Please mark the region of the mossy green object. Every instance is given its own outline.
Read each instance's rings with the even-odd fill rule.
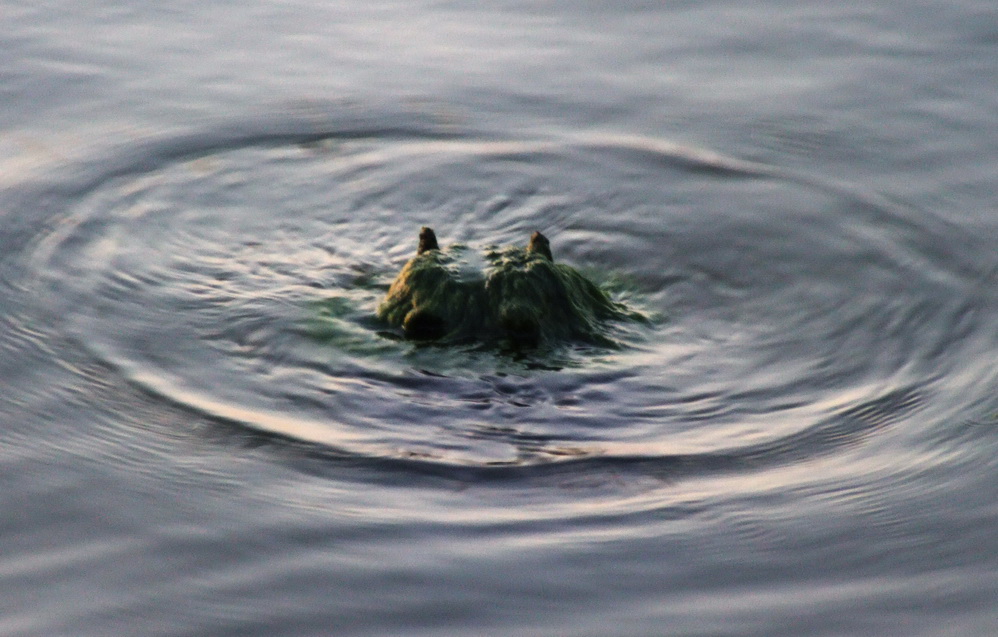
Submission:
[[[432,229],[425,227],[420,232],[418,254],[403,267],[377,311],[378,317],[411,339],[451,342],[480,341],[499,341],[521,346],[536,346],[546,342],[576,340],[603,344],[604,321],[622,317],[624,313],[601,289],[570,266],[554,263],[548,239],[538,232],[533,233],[527,248],[513,247],[486,250],[479,257],[460,245],[440,249]]]

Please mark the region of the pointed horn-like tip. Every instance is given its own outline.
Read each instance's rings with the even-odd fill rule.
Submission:
[[[535,252],[543,256],[553,263],[553,257],[550,246],[549,240],[537,230],[531,235],[527,250],[530,252]]]
[[[429,250],[438,250],[439,246],[434,231],[430,228],[425,226],[420,229],[417,255],[425,252]]]

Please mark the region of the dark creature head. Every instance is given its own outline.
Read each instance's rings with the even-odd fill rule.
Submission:
[[[518,347],[535,347],[545,342],[572,340],[600,342],[603,320],[622,316],[615,304],[602,290],[570,266],[554,263],[549,240],[539,232],[533,232],[526,247],[488,248],[482,255],[484,263],[480,266],[460,261],[465,247],[440,249],[432,228],[424,227],[420,229],[417,255],[402,268],[377,310],[378,317],[394,327],[400,328],[408,339],[450,342],[506,342]]]

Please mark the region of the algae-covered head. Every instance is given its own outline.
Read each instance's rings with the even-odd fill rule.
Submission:
[[[550,242],[541,232],[533,232],[526,246],[486,250],[482,254],[480,276],[461,275],[467,270],[466,253],[455,246],[441,249],[432,228],[424,227],[420,231],[416,256],[408,261],[397,276],[377,311],[378,317],[410,339],[449,342],[504,342],[527,347],[553,341],[599,341],[602,335],[604,321],[622,317],[620,309],[601,289],[569,265],[554,263]]]

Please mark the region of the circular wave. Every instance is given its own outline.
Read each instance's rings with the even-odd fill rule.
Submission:
[[[242,426],[352,456],[513,475],[584,463],[636,466],[665,475],[790,463],[845,448],[933,403],[930,396],[994,385],[994,371],[970,362],[996,347],[988,246],[926,216],[836,184],[647,138],[566,135],[539,140],[502,139],[430,124],[408,127],[388,121],[305,128],[298,122],[179,136],[118,151],[102,170],[88,168],[52,187],[23,189],[20,206],[49,199],[50,214],[23,227],[20,251],[5,262],[7,285],[30,291],[33,310],[156,399]],[[620,301],[652,318],[647,324],[614,326],[618,348],[567,346],[520,357],[472,348],[423,347],[385,337],[371,315],[394,275],[412,252],[419,226],[433,226],[443,242],[522,244],[535,229],[550,237],[557,259],[582,269]]]

